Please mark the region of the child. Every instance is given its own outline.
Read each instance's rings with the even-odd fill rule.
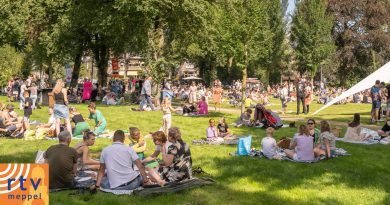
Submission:
[[[172,108],[171,103],[168,97],[165,97],[163,100],[161,107],[161,109],[163,112],[163,121],[162,126],[160,130],[164,132],[167,136],[168,133],[168,130],[171,126],[172,122],[171,111],[175,111],[176,110]]]
[[[29,95],[28,91],[25,91],[23,94],[24,99],[25,97],[24,104],[24,118],[23,120],[24,130],[28,130],[29,128],[29,118],[32,114],[32,100]]]
[[[265,157],[269,159],[272,159],[277,157],[276,146],[277,148],[276,141],[273,137],[274,129],[275,128],[269,127],[266,130],[266,132],[267,136],[262,139],[261,144],[262,148],[262,152]]]
[[[219,137],[218,136],[218,132],[216,127],[215,126],[215,121],[214,119],[210,119],[209,122],[209,126],[206,130],[207,139],[208,141],[223,142],[224,140],[223,138]]]
[[[144,153],[146,149],[146,145],[143,135],[142,137],[140,131],[138,128],[134,127],[131,127],[129,128],[130,136],[129,138],[130,142],[129,146],[133,148],[133,150],[137,153],[140,160],[143,160],[144,158]]]

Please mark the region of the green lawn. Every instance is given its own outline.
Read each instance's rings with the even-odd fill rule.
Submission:
[[[219,204],[230,205],[253,204],[383,204],[390,204],[390,161],[389,146],[381,145],[374,145],[368,146],[337,143],[337,146],[347,150],[353,155],[310,164],[304,164],[245,157],[232,157],[227,153],[236,151],[236,146],[223,145],[219,146],[191,146],[194,166],[200,166],[218,182],[214,185],[190,190],[178,193],[170,194],[147,198],[131,196],[118,196],[102,193],[96,195],[74,196],[69,196],[70,191],[50,194],[50,204],[78,205],[87,204],[99,204],[103,205],[114,204],[126,205],[131,204],[184,204],[188,205]],[[134,112],[129,110],[129,106],[107,107],[101,106],[97,108],[102,111],[106,118],[109,130],[126,129],[130,126],[138,126],[144,134],[159,129],[162,117],[162,112]],[[31,141],[0,139],[0,162],[31,163],[34,159],[36,150],[45,150],[56,141]],[[173,124],[181,129],[184,140],[190,144],[192,139],[203,137],[207,126],[209,117],[184,117],[173,115]],[[351,114],[363,108],[362,112],[367,112],[367,105],[335,105],[317,117],[328,119],[345,121],[349,119]],[[252,128],[233,128],[234,133],[240,135],[250,135],[254,137],[252,146],[259,148],[260,141],[264,134],[264,130]],[[92,149],[92,154],[97,158],[102,149],[112,142],[107,139],[98,139]],[[32,120],[47,121],[47,108],[33,112]],[[276,131],[276,138],[293,135],[296,130],[289,127]],[[226,117],[230,124],[238,117],[230,114],[212,113],[212,118]],[[77,107],[86,118],[87,114],[87,105],[77,105]],[[147,139],[148,150],[147,154],[153,153],[154,147],[152,141]],[[79,141],[73,140],[72,145]]]

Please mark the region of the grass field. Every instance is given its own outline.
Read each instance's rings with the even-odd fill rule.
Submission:
[[[313,164],[304,164],[245,157],[235,157],[229,156],[229,152],[234,152],[237,147],[228,145],[214,146],[207,145],[199,146],[191,145],[194,167],[200,166],[218,182],[214,185],[190,190],[182,192],[146,198],[131,196],[118,196],[102,193],[95,195],[69,196],[70,191],[50,194],[50,204],[72,205],[97,204],[101,205],[116,204],[124,205],[143,204],[153,205],[168,204],[198,205],[209,204],[239,205],[244,204],[377,204],[390,204],[390,159],[389,146],[383,145],[374,145],[368,146],[337,143],[337,146],[348,150],[353,156],[337,158]],[[97,108],[102,111],[108,121],[108,130],[126,129],[130,126],[138,126],[143,134],[158,130],[161,124],[162,112],[134,112],[129,110],[130,106],[107,107],[101,106]],[[36,150],[45,150],[57,141],[29,141],[5,139],[0,139],[0,163],[30,163],[34,161]],[[203,137],[210,117],[185,117],[173,115],[173,125],[180,128],[184,139],[187,143],[191,144],[192,139]],[[349,105],[335,105],[320,114],[319,118],[343,121],[348,121],[354,112],[369,112],[369,105]],[[253,135],[253,147],[259,148],[261,139],[264,135],[264,130],[253,128],[231,128],[236,135]],[[112,142],[108,139],[98,139],[92,148],[92,155],[97,158],[101,150]],[[48,116],[46,107],[33,113],[32,120],[46,121]],[[292,136],[297,130],[290,128],[286,128],[276,131],[276,139],[285,136]],[[229,124],[239,116],[230,114],[212,113],[212,117],[217,119],[225,115]],[[75,105],[80,112],[87,118],[87,105]],[[154,147],[150,138],[147,142],[147,154],[152,154]],[[295,110],[294,104],[290,104],[289,109]],[[280,109],[280,105],[275,105],[272,109]],[[72,146],[79,141],[73,140]],[[5,101],[3,97],[0,101]]]

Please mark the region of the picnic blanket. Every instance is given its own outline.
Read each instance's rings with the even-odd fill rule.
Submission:
[[[148,187],[146,188],[140,187],[134,190],[116,190],[106,189],[100,188],[101,191],[114,194],[115,195],[135,195],[144,196],[157,195],[167,193],[177,192],[183,190],[199,187],[206,185],[210,185],[214,183],[215,183],[215,181],[209,178],[191,178],[193,179],[184,180],[180,182],[168,183],[164,186],[162,187],[158,186]]]
[[[359,144],[367,145],[378,144],[380,143],[380,140],[371,139],[367,139],[362,141],[349,140],[344,138],[336,138],[337,141],[346,142],[348,143]]]
[[[346,143],[361,144],[367,145],[378,144],[390,144],[390,138],[387,137],[383,138],[376,133],[378,132],[374,132],[377,134],[375,135],[371,133],[367,133],[369,134],[373,137],[371,138],[360,141],[350,140],[343,138],[336,138],[337,141],[348,142]],[[367,128],[366,130],[368,130]]]
[[[202,145],[206,144],[211,145],[222,145],[220,144],[229,145],[234,145],[238,144],[238,139],[226,139],[222,142],[216,141],[210,141],[203,139],[196,139],[192,141],[192,144],[195,145]]]
[[[302,163],[313,163],[318,162],[322,160],[326,159],[326,157],[317,157],[313,160],[306,160],[308,161],[302,160],[299,161],[288,158],[284,152],[284,149],[279,149],[281,148],[277,149],[277,155],[279,160]],[[350,156],[352,154],[350,154],[345,150],[342,148],[337,148],[335,150],[335,154],[331,157],[335,158],[336,157],[346,156]],[[248,156],[252,157],[265,158],[266,158],[261,151],[262,150],[251,149],[251,150]],[[233,153],[229,153],[230,155],[237,156],[237,155]]]

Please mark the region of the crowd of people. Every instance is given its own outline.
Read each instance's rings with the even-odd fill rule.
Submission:
[[[47,123],[35,126],[34,134],[42,133],[46,136],[58,138],[59,144],[49,147],[43,156],[49,165],[50,188],[71,188],[77,185],[74,177],[86,170],[97,171],[95,187],[114,190],[132,190],[144,185],[156,185],[163,186],[167,183],[180,181],[192,178],[192,161],[189,146],[183,141],[179,127],[172,127],[172,112],[188,115],[209,115],[209,100],[211,100],[215,111],[221,111],[221,105],[224,99],[241,102],[241,93],[242,85],[241,81],[235,81],[231,87],[223,87],[221,81],[215,80],[212,87],[208,89],[201,83],[192,82],[188,85],[177,85],[171,86],[169,82],[164,83],[161,98],[157,99],[152,97],[152,77],[148,76],[142,81],[137,80],[126,83],[116,80],[111,81],[102,100],[103,105],[118,105],[124,103],[124,96],[126,92],[135,93],[138,99],[139,107],[138,111],[157,110],[162,112],[162,121],[160,130],[150,133],[156,148],[151,155],[146,156],[147,148],[145,138],[137,127],[130,127],[128,139],[129,144],[125,144],[126,138],[124,131],[120,130],[115,131],[112,137],[113,143],[102,150],[99,161],[90,156],[90,147],[94,145],[96,138],[106,131],[107,122],[102,112],[97,109],[94,99],[98,98],[100,86],[94,85],[88,78],[84,79],[82,91],[73,88],[67,89],[64,83],[61,79],[57,81],[49,98],[49,118]],[[246,89],[245,111],[234,125],[238,127],[244,126],[253,127],[261,126],[266,128],[266,136],[261,140],[262,154],[269,159],[280,159],[279,145],[273,136],[277,129],[282,127],[281,120],[277,113],[263,107],[270,104],[270,97],[279,98],[282,105],[282,113],[287,113],[287,103],[291,101],[297,101],[297,113],[309,114],[310,106],[316,94],[321,103],[328,103],[331,99],[322,95],[330,90],[321,83],[319,89],[315,89],[311,82],[299,78],[295,83],[285,82],[280,85],[264,87],[261,83]],[[297,133],[289,142],[288,147],[284,147],[285,155],[295,161],[311,161],[316,157],[323,158],[330,158],[334,156],[336,147],[336,137],[328,121],[321,121],[318,130],[314,119],[310,119],[303,125],[299,125]],[[23,111],[23,117],[17,115],[12,104],[0,104],[0,131],[8,133],[12,136],[22,136],[26,130],[30,130],[30,117],[37,106],[38,92],[37,83],[31,78],[25,81],[11,80],[9,84],[8,96],[10,100],[18,100]],[[349,124],[344,138],[359,141],[374,138],[372,133],[376,133],[382,140],[390,135],[390,117],[386,120],[385,125],[378,131],[369,131],[362,129],[359,114],[355,114],[353,120]],[[372,122],[378,122],[382,101],[387,100],[387,109],[390,105],[390,86],[377,81],[371,89],[362,93],[368,93],[372,106]],[[221,117],[217,124],[214,119],[209,119],[209,124],[206,130],[206,140],[212,142],[220,142],[234,137],[225,118]],[[74,107],[69,106],[70,102],[88,103],[89,118],[84,118],[80,112]],[[174,108],[171,103],[176,97],[183,101],[180,107]],[[73,147],[69,146],[73,137],[83,139]],[[95,124],[92,129],[86,120],[93,120]],[[334,92],[343,92],[342,88]]]

